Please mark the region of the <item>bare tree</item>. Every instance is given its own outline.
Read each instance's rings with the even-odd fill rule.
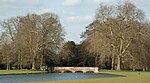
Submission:
[[[101,4],[101,5],[96,15],[95,21],[87,27],[87,31],[85,33],[86,37],[86,41],[90,44],[86,47],[89,48],[89,51],[97,53],[101,55],[101,57],[105,58],[106,57],[111,57],[112,61],[111,66],[112,64],[112,69],[114,69],[116,63],[116,70],[121,70],[121,66],[123,58],[126,56],[129,50],[128,50],[131,45],[132,41],[138,37],[141,32],[145,21],[144,14],[141,10],[137,9],[133,4],[129,2],[125,2],[123,5],[111,6],[109,6]]]
[[[10,39],[10,37],[9,37],[3,33],[2,36],[2,41],[3,39],[2,44],[2,48],[1,46],[2,50],[1,48],[2,56],[2,63],[6,64],[6,66],[7,68],[5,69],[10,70],[10,66],[11,64],[14,60],[13,57],[14,59],[12,52],[11,44]]]
[[[34,14],[29,14],[25,16],[15,17],[12,18],[1,22],[2,30],[10,39],[9,41],[11,46],[11,49],[13,49],[13,53],[15,57],[16,55],[15,64],[19,65],[18,66],[18,69],[22,69],[25,64],[32,64],[32,68],[34,71],[37,67],[36,66],[37,62],[40,63],[40,67],[41,67],[45,64],[42,64],[46,62],[42,61],[47,58],[44,56],[51,56],[47,53],[53,52],[52,53],[58,53],[58,51],[63,41],[64,34],[62,25],[61,24],[57,15],[50,13],[45,13],[40,15]],[[52,54],[53,57],[54,54]],[[51,52],[48,52],[49,51]]]
[[[40,46],[42,54],[41,57],[40,67],[42,67],[43,63],[44,56],[46,55],[45,49],[46,51],[46,49],[49,50],[56,52],[57,52],[61,45],[62,45],[63,39],[64,34],[62,26],[59,21],[59,19],[57,15],[49,13],[45,13],[40,16],[41,18],[41,22],[40,20],[41,26],[41,30],[40,28],[41,34],[40,32],[42,40],[41,43],[41,48]]]

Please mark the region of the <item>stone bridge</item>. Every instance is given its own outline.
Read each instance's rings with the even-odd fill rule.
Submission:
[[[98,73],[98,67],[54,67],[53,71],[55,72],[64,73]]]

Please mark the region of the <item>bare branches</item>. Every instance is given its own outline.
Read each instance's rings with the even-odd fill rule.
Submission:
[[[0,23],[3,29],[3,33],[5,33],[3,40],[6,39],[11,43],[7,43],[11,45],[12,45],[14,50],[14,56],[17,56],[16,64],[18,65],[18,69],[22,69],[22,66],[26,64],[32,64],[32,69],[36,69],[36,66],[40,66],[36,64],[38,62],[42,63],[39,65],[42,66],[43,66],[44,60],[46,59],[45,56],[49,56],[54,54],[48,54],[51,53],[47,51],[53,51],[53,53],[57,53],[63,41],[64,36],[63,29],[57,15],[50,13],[45,13],[40,15],[34,14],[29,14],[25,16],[19,17],[14,17]],[[8,38],[9,38],[10,38],[9,41]],[[12,40],[11,42],[10,39]]]
[[[89,31],[85,32],[86,36],[86,42],[90,43],[87,46],[88,50],[91,52],[97,53],[104,57],[112,56],[112,61],[113,60],[115,59],[113,57],[116,56],[115,61],[117,61],[116,63],[112,62],[113,64],[117,64],[117,70],[120,70],[121,68],[122,59],[126,59],[122,56],[126,56],[131,51],[129,50],[131,45],[134,44],[131,42],[138,38],[139,34],[139,32],[142,32],[143,28],[146,28],[142,26],[145,24],[145,16],[142,10],[137,9],[133,4],[129,2],[125,2],[125,3],[120,5],[114,6],[110,5],[110,6],[102,4],[100,5],[99,9],[96,14],[95,21],[94,20],[91,26],[91,23],[87,29]],[[92,27],[94,28],[91,28]]]

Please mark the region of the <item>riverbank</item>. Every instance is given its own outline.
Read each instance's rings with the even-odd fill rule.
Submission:
[[[47,73],[47,71],[43,71],[33,70],[0,70],[0,75],[16,75],[29,74],[34,74]]]
[[[55,81],[49,81],[35,82],[29,82],[32,83],[150,83],[150,72],[139,72],[125,71],[117,71],[105,70],[101,70],[100,73],[114,74],[119,75],[123,75],[127,77],[123,77],[109,78],[94,79],[80,80],[69,80]],[[28,81],[27,83],[29,83]]]

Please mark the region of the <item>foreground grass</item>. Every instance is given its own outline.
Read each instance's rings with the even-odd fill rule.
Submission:
[[[35,74],[42,73],[46,73],[46,71],[40,71],[26,70],[0,70],[0,75],[11,75],[24,74]]]
[[[122,77],[110,78],[106,78],[94,79],[80,80],[68,80],[54,81],[49,81],[35,82],[29,82],[32,83],[150,83],[150,72],[137,72],[123,71],[115,71],[103,70],[99,72],[102,72],[100,73],[115,74],[120,75],[124,75],[127,77]]]

